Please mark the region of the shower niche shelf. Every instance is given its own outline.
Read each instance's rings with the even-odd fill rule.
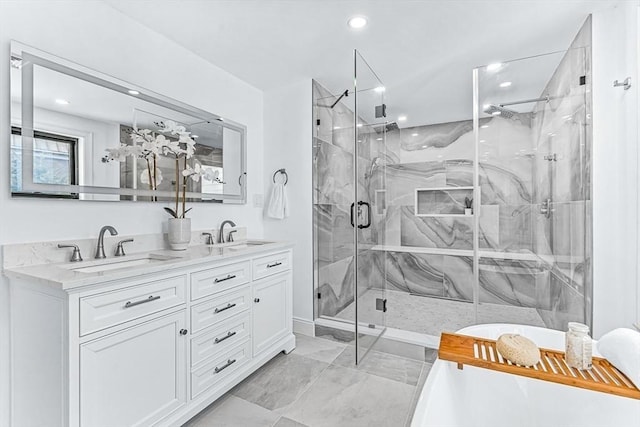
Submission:
[[[473,198],[473,187],[436,187],[432,188],[419,188],[415,189],[415,204],[414,208],[415,216],[422,217],[465,217],[472,218],[474,214],[465,214],[465,198]]]

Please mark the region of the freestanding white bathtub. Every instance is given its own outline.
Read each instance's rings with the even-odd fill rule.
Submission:
[[[489,370],[465,365],[463,370],[457,369],[456,363],[437,360],[433,366],[418,401],[411,426],[416,427],[490,427],[563,427],[567,426],[584,427],[640,427],[640,400],[622,397]],[[540,347],[564,350],[564,332],[537,327],[509,324],[488,324],[463,328],[457,333],[494,339],[505,333],[517,333],[531,339]],[[594,342],[594,356],[599,356]]]

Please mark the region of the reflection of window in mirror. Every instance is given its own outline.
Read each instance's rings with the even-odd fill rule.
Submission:
[[[77,161],[78,139],[62,135],[39,131],[34,131],[33,152],[33,182],[39,184],[77,185]],[[22,195],[22,157],[21,128],[12,126],[11,133],[11,193],[16,196]],[[68,194],[68,198],[78,198],[77,194]],[[40,197],[52,197],[51,195],[35,194]],[[60,198],[59,194],[54,196]],[[35,195],[30,192],[30,196]]]

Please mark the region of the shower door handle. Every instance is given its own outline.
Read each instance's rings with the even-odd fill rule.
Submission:
[[[358,201],[358,217],[360,216],[361,208],[363,205],[367,207],[367,224],[358,224],[358,228],[361,229],[367,228],[371,226],[371,208],[369,203],[362,201]],[[354,211],[355,203],[352,203],[350,209],[350,221],[353,228],[355,226],[354,221]]]
[[[365,224],[358,224],[358,228],[362,229],[371,227],[371,207],[369,203],[363,201],[359,201],[358,204],[359,207],[363,205],[367,207],[367,223]]]
[[[353,228],[355,226],[354,223],[354,211],[355,203],[352,203],[350,207],[350,222]]]

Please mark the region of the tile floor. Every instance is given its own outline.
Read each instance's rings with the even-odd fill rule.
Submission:
[[[378,352],[370,352],[365,361],[356,367],[354,363],[354,349],[352,345],[320,338],[297,335],[297,348],[289,355],[280,354],[186,424],[190,427],[258,427],[262,426],[289,427],[397,427],[409,424],[419,393],[431,368],[431,364]]]

